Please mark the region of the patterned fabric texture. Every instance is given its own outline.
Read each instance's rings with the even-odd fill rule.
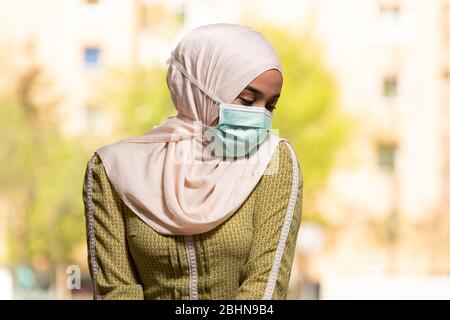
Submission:
[[[256,187],[237,212],[216,228],[207,232],[190,236],[167,236],[159,234],[146,224],[124,204],[109,181],[99,156],[95,153],[88,163],[84,180],[83,199],[85,207],[89,271],[94,285],[94,299],[247,299],[251,300],[268,299],[286,299],[302,211],[302,175],[298,161],[290,144],[282,141],[268,167],[278,164],[278,169],[275,174],[262,176]],[[189,260],[189,252],[193,253]]]

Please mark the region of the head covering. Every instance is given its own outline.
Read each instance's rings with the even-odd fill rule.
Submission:
[[[188,32],[178,44],[167,61],[169,65],[166,80],[177,115],[167,118],[159,125],[154,127],[142,136],[122,140],[102,147],[96,150],[102,161],[109,179],[120,197],[129,208],[154,230],[164,235],[190,235],[206,232],[218,226],[236,212],[249,196],[266,170],[279,142],[283,139],[272,134],[258,149],[247,157],[230,160],[214,157],[205,148],[204,130],[210,126],[218,116],[220,103],[231,103],[252,80],[265,71],[275,68],[282,73],[281,64],[274,49],[261,33],[246,26],[226,23],[219,23],[198,27]]]

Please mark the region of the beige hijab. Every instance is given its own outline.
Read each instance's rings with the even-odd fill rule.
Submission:
[[[276,171],[276,166],[268,170],[270,159],[278,154],[274,151],[282,139],[272,134],[259,148],[248,157],[228,160],[213,157],[206,146],[203,134],[218,116],[219,102],[231,103],[252,80],[266,70],[275,69],[282,71],[280,62],[275,51],[262,34],[246,26],[233,24],[219,23],[199,27],[188,32],[173,51],[168,63],[167,84],[177,112],[176,116],[166,118],[160,125],[154,127],[142,136],[119,141],[102,147],[96,150],[102,161],[109,179],[120,197],[129,208],[154,230],[164,235],[190,235],[206,232],[221,224],[240,208],[255,187],[263,174]]]

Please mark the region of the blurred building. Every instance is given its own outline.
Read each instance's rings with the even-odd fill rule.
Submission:
[[[344,227],[334,254],[320,257],[324,273],[355,272],[371,273],[375,272],[435,273],[450,272],[449,257],[443,244],[442,233],[449,229],[450,159],[450,76],[450,1],[390,0],[359,1],[355,0],[335,1],[322,0],[311,5],[314,32],[322,43],[327,61],[336,78],[341,96],[341,107],[359,119],[359,126],[351,138],[352,143],[340,157],[338,168],[331,175],[327,192],[323,194],[320,206],[328,220]],[[436,229],[426,231],[426,226]],[[365,226],[373,225],[370,230]]]
[[[450,20],[450,1],[383,0],[379,1],[357,1],[347,0],[338,2],[320,0],[314,9],[316,20],[316,31],[323,43],[329,65],[336,74],[341,94],[341,105],[353,113],[361,116],[362,128],[354,138],[355,148],[345,161],[349,164],[347,171],[336,172],[332,180],[334,191],[342,201],[360,205],[359,210],[375,215],[397,212],[412,219],[422,219],[435,212],[448,200],[448,176],[444,154],[448,151],[448,113],[450,106],[449,94]]]

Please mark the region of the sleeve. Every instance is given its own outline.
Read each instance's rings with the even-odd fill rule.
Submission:
[[[240,284],[235,298],[243,300],[264,300],[268,299],[285,300],[287,296],[289,281],[293,263],[297,238],[301,220],[303,180],[301,170],[294,150],[289,143],[281,142],[268,168],[274,169],[273,174],[263,175],[257,186],[257,202],[255,206],[253,240],[248,259],[241,273]]]
[[[85,174],[83,186],[83,199],[85,211],[89,270],[93,283],[95,300],[106,299],[143,299],[143,290],[138,278],[135,266],[127,245],[122,203],[107,177],[106,172],[99,156],[95,153],[88,163]]]

